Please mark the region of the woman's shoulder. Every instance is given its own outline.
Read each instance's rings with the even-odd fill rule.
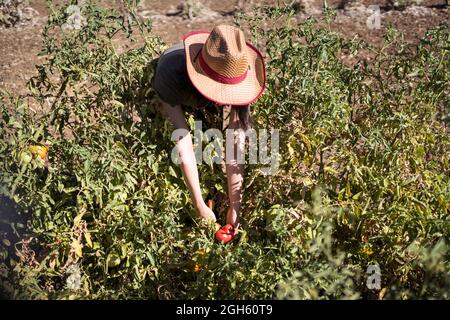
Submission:
[[[179,78],[179,74],[185,71],[186,67],[185,56],[184,44],[181,42],[172,46],[162,53],[158,61],[158,72],[162,72],[168,75],[168,76],[173,75]]]
[[[171,54],[185,54],[185,51],[183,42],[178,42],[167,49],[162,53],[161,57]]]
[[[154,78],[152,82],[153,87],[164,101],[170,104],[186,104],[190,103],[191,88],[190,81],[187,74],[185,56],[184,44],[181,42],[172,46],[162,53],[158,61]]]

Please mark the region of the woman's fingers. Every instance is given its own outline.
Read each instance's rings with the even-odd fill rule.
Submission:
[[[206,205],[203,206],[203,207],[197,210],[197,216],[204,219],[208,220],[212,220],[214,222],[216,221],[216,217],[213,211]]]

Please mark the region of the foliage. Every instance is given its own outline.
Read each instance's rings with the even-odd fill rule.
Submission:
[[[54,8],[44,31],[43,54],[48,58],[29,83],[30,97],[17,97],[4,91],[0,99],[0,194],[12,200],[18,211],[13,215],[1,214],[2,232],[0,274],[2,293],[12,298],[67,299],[85,298],[102,299],[129,298],[174,299],[240,299],[447,298],[449,289],[449,137],[443,121],[449,94],[449,27],[444,25],[428,32],[417,47],[407,46],[398,31],[389,28],[383,48],[377,50],[359,41],[347,40],[326,28],[319,28],[312,19],[297,23],[292,8],[261,6],[253,15],[240,17],[238,24],[248,27],[257,46],[265,50],[267,65],[267,90],[253,108],[257,128],[280,128],[280,170],[274,175],[262,176],[261,165],[247,165],[244,196],[243,227],[237,239],[227,246],[214,241],[213,228],[193,220],[193,211],[180,169],[170,161],[171,127],[157,111],[158,101],[149,85],[157,56],[167,47],[151,30],[150,21],[141,21],[134,13],[133,1],[129,1],[126,15],[88,3],[81,8],[86,21],[80,29],[62,29],[68,17],[66,7]],[[220,166],[199,166],[204,195],[224,200],[225,181]],[[381,271],[381,288],[368,289],[366,269],[377,264]],[[44,159],[30,152],[30,145],[48,146],[48,157]],[[119,38],[133,48],[125,50],[119,46]],[[39,105],[43,111],[35,114],[29,105]],[[11,234],[21,235],[13,242],[8,240]],[[372,55],[370,62],[359,54]],[[210,126],[218,124],[208,118]]]

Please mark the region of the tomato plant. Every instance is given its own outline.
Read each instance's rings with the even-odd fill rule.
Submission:
[[[389,27],[383,47],[375,48],[357,39],[349,40],[309,19],[298,23],[290,6],[259,6],[252,15],[239,17],[236,23],[248,26],[252,42],[264,51],[267,62],[267,87],[263,96],[251,107],[256,128],[280,128],[280,165],[277,174],[263,176],[260,165],[247,165],[239,237],[225,246],[215,239],[215,228],[197,222],[180,169],[170,161],[172,127],[160,114],[155,92],[149,87],[156,60],[167,45],[153,33],[150,21],[141,21],[130,4],[124,14],[86,2],[81,12],[87,23],[79,29],[63,29],[68,17],[65,4],[55,7],[44,30],[42,54],[46,58],[29,82],[29,95],[25,97],[8,92],[0,93],[0,225],[0,290],[10,298],[53,299],[83,298],[88,299],[235,299],[448,298],[449,274],[448,262],[449,216],[450,201],[448,112],[449,82],[449,29],[446,24],[428,31],[418,45],[405,44],[400,33]],[[226,181],[220,165],[199,166],[203,196],[210,196],[218,205],[214,208],[222,222],[226,211]],[[378,265],[383,276],[379,289],[367,287],[368,266]],[[205,125],[221,128],[218,118],[206,113]],[[115,38],[121,36],[131,49],[118,48]],[[43,107],[40,113],[31,112],[30,104]],[[220,241],[233,232],[225,226]],[[371,52],[369,61],[362,53]]]

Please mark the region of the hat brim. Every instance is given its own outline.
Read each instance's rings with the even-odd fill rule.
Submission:
[[[186,55],[187,72],[190,79],[195,88],[204,96],[210,100],[221,105],[247,105],[257,100],[261,95],[265,87],[265,74],[264,61],[260,52],[254,47],[251,44],[247,43],[249,59],[249,69],[244,80],[236,84],[225,84],[212,79],[205,72],[200,66],[198,57],[199,53],[207,39],[210,33],[205,31],[192,32],[185,35],[183,39]]]

